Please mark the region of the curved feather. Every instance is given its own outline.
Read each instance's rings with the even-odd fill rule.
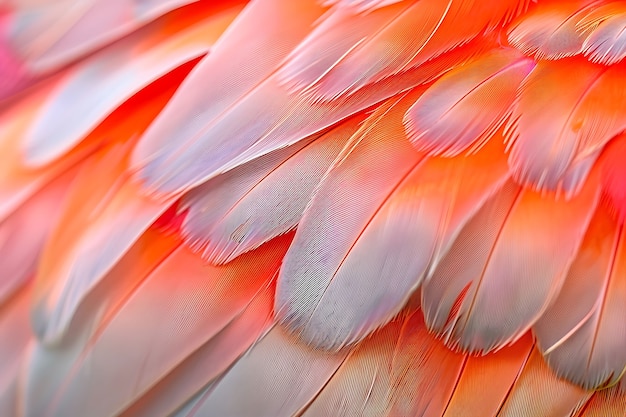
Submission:
[[[608,389],[596,392],[580,411],[576,415],[576,417],[595,417],[616,416],[620,416],[626,409],[626,387],[622,382],[622,387],[618,386]]]
[[[272,306],[275,287],[271,285],[259,293],[246,308],[217,334],[194,352],[171,372],[131,406],[122,413],[119,417],[150,417],[163,414],[169,415],[174,412],[207,385],[213,384],[223,374],[259,339],[269,330],[272,322]]]
[[[370,12],[373,10],[395,4],[405,0],[322,0],[323,5],[337,5],[341,7],[351,8],[359,13]]]
[[[215,384],[209,386],[187,407],[175,415],[179,417],[209,417],[215,415],[245,417],[295,415],[300,414],[330,379],[345,359],[347,352],[331,354],[308,347],[287,334],[279,327],[275,327],[260,340]],[[247,393],[242,398],[241,392]]]
[[[466,225],[423,286],[422,302],[428,327],[444,337],[449,345],[474,352],[487,352],[512,343],[524,334],[544,312],[562,287],[566,272],[574,259],[599,198],[597,182],[590,181],[578,197],[570,201],[558,200],[551,196],[542,196],[529,190],[523,190],[510,182],[483,207]]]
[[[63,78],[32,124],[22,144],[26,162],[31,166],[42,166],[58,158],[78,143],[122,103],[157,79],[167,74],[182,65],[203,56],[239,11],[241,7],[237,5],[218,13],[210,9],[195,7],[185,8],[170,14],[64,72]]]
[[[298,91],[310,89],[319,81],[336,65],[340,63],[348,54],[362,43],[370,39],[394,21],[403,12],[411,6],[410,2],[404,1],[397,5],[379,10],[371,11],[365,14],[355,13],[355,7],[337,0],[334,4],[340,4],[345,7],[332,10],[332,14],[317,26],[311,32],[289,55],[284,66],[280,68],[278,73],[280,78],[291,90]]]
[[[516,383],[527,364],[535,346],[529,333],[512,346],[504,348],[486,356],[469,356],[462,369],[452,395],[441,417],[462,417],[467,415],[486,416],[495,416],[500,411],[512,388]]]
[[[55,343],[60,340],[78,305],[86,295],[102,278],[151,224],[171,205],[173,201],[154,201],[142,195],[140,187],[130,179],[125,170],[127,147],[121,145],[99,155],[99,159],[93,160],[74,185],[61,217],[43,251],[33,296],[33,328],[45,343]]]
[[[528,361],[509,393],[505,402],[496,416],[501,417],[532,417],[536,416],[555,417],[571,416],[591,398],[591,393],[558,378],[553,374],[543,360],[540,352],[535,348]]]
[[[315,188],[328,168],[354,132],[362,118],[355,118],[343,123],[317,138],[302,141],[295,145],[265,156],[226,173],[191,191],[183,200],[181,210],[187,211],[182,231],[194,248],[201,250],[204,257],[214,264],[225,263],[273,238],[295,228]]]
[[[366,120],[334,167],[326,175],[315,194],[301,221],[293,243],[286,257],[278,279],[276,306],[278,317],[290,330],[297,333],[308,343],[316,347],[334,350],[361,339],[374,329],[384,324],[399,311],[419,282],[419,273],[423,260],[412,258],[416,248],[415,239],[408,244],[400,244],[416,232],[407,221],[411,219],[411,209],[404,210],[401,197],[396,204],[393,199],[412,170],[421,163],[422,156],[413,150],[406,138],[400,121],[414,94],[404,98],[395,98],[382,105]],[[396,211],[397,217],[386,214],[386,210]]]
[[[578,26],[583,19],[598,2],[591,0],[575,0],[562,2],[541,2],[533,9],[512,23],[508,29],[508,40],[511,45],[519,49],[525,54],[534,56],[538,59],[546,59],[555,60],[576,55],[583,51],[583,43],[588,35]]]
[[[623,226],[614,221],[604,206],[601,206],[594,217],[577,256],[568,273],[562,291],[541,319],[535,324],[534,331],[548,363],[560,377],[565,378],[587,389],[594,389],[615,384],[626,370],[626,327],[622,318],[626,313],[626,265],[625,238]]]
[[[203,345],[233,322],[258,294],[272,282],[291,237],[287,235],[269,243],[248,256],[244,255],[228,265],[221,267],[207,265],[190,250],[184,246],[177,249],[142,282],[100,331],[84,341],[76,340],[74,346],[58,350],[46,350],[39,345],[30,358],[27,385],[28,408],[25,416],[60,416],[88,414],[95,417],[116,414],[122,411]],[[104,387],[108,391],[106,396],[99,395]]]
[[[183,107],[189,98],[199,91],[192,83],[192,75],[183,85],[177,94],[179,100],[176,106],[172,103],[155,122],[139,144],[134,154],[134,164],[139,176],[154,193],[163,194],[187,190],[229,170],[269,153],[288,146],[334,125],[338,122],[404,91],[428,82],[451,69],[455,65],[466,61],[484,47],[483,42],[476,42],[454,51],[415,69],[364,88],[352,95],[332,102],[319,102],[306,95],[293,95],[288,92],[275,75],[262,82],[257,88],[250,91],[216,119],[207,118],[190,124],[180,116],[189,111],[196,112],[194,107]],[[175,122],[179,129],[167,130],[166,123]],[[248,120],[252,116],[255,123],[241,124],[241,120]],[[173,141],[171,137],[181,137],[186,139]],[[186,83],[188,89],[183,90]]]
[[[21,368],[27,347],[31,341],[33,336],[29,326],[29,308],[32,285],[25,285],[8,299],[0,301],[0,412],[7,416],[17,415],[19,400],[19,384]]]
[[[322,15],[323,9],[310,0],[296,3],[283,0],[260,0],[246,7],[215,45],[211,54],[204,59],[183,85],[169,107],[157,120],[146,134],[136,151],[135,160],[136,165],[142,165],[173,153],[180,152],[180,148],[188,147],[200,137],[206,135],[207,129],[218,123],[233,109],[241,108],[240,103],[260,86],[273,73],[284,58],[310,30],[311,25]],[[276,100],[276,94],[264,95],[263,110],[247,110],[245,119],[249,119],[251,114],[261,115],[269,110],[266,106]],[[229,151],[223,143],[212,156],[223,163],[217,156]],[[254,29],[273,21],[264,31],[258,32]],[[187,114],[193,114],[194,123],[188,123]],[[172,137],[182,138],[172,142]],[[207,85],[207,78],[213,81]],[[254,66],[249,62],[254,58]],[[258,120],[254,125],[262,123]]]
[[[583,53],[593,62],[600,63],[606,65],[611,65],[623,60],[626,55],[626,7],[618,1],[606,4],[598,5],[579,22],[579,25],[588,35],[582,47]]]
[[[171,97],[182,77],[186,75],[191,67],[180,67],[142,91],[117,109],[85,139],[81,147],[98,152],[83,164],[79,181],[74,184],[63,209],[63,213],[44,250],[40,264],[34,300],[33,322],[38,335],[48,343],[53,343],[61,338],[79,303],[144,231],[171,205],[172,201],[155,201],[146,197],[140,186],[134,182],[126,171],[129,148],[136,142],[137,135],[141,134]],[[76,149],[73,153],[83,155],[85,150]],[[103,143],[113,142],[101,150]]]
[[[488,33],[500,24],[511,19],[526,8],[528,3],[526,0],[506,0],[487,6],[484,2],[460,0],[422,0],[413,3],[398,16],[373,36],[358,45],[340,62],[330,69],[315,87],[316,94],[328,100],[355,91],[364,86],[381,80],[428,61],[458,46],[468,42],[480,34]],[[460,18],[471,10],[473,19]]]
[[[391,368],[391,394],[390,405],[387,415],[392,416],[398,415],[405,416],[419,415],[426,416],[438,416],[443,413],[450,398],[454,391],[466,359],[465,355],[450,350],[428,333],[420,310],[409,315],[404,321]]]
[[[78,57],[114,41],[146,24],[171,10],[192,2],[187,0],[146,1],[142,0],[120,0],[106,1],[94,0],[62,1],[39,4],[26,4],[13,10],[11,21],[7,35],[13,48],[33,72],[38,73],[49,72],[67,64]]]
[[[76,170],[72,170],[49,184],[19,207],[16,211],[0,222],[0,305],[16,290],[35,275],[38,263],[47,241],[62,213],[62,207],[60,203],[65,197],[76,174]]]
[[[65,171],[85,158],[91,150],[84,147],[45,167],[38,169],[30,169],[24,162],[21,150],[22,140],[43,103],[47,102],[53,91],[58,79],[52,78],[35,89],[28,95],[14,101],[11,105],[0,110],[0,152],[3,156],[3,160],[0,166],[0,219],[3,220],[47,184]]]
[[[591,64],[580,58],[555,62],[545,61],[539,63],[522,86],[518,103],[513,112],[513,125],[511,133],[511,149],[509,161],[513,175],[520,182],[536,189],[553,190],[563,190],[569,197],[579,190],[603,147],[612,137],[626,128],[626,82],[618,65],[608,68]],[[568,89],[558,87],[563,79],[568,79]]]
[[[392,365],[391,408],[383,415],[392,416],[412,416],[416,415],[433,417],[446,416],[488,416],[497,414],[526,364],[533,346],[531,338],[527,336],[511,347],[508,347],[497,353],[482,357],[474,357],[449,350],[443,343],[428,332],[420,311],[408,316],[404,322]]]
[[[55,77],[44,82],[28,95],[19,99],[3,111],[0,117],[0,151],[5,159],[0,166],[0,220],[31,196],[35,195],[42,187],[76,165],[85,165],[85,161],[111,143],[124,142],[135,135],[139,135],[154,118],[166,103],[180,82],[194,65],[193,61],[177,68],[149,85],[125,101],[95,127],[74,147],[62,156],[46,165],[39,167],[29,166],[24,160],[22,149],[28,131],[41,109],[48,103],[62,79]]]
[[[626,182],[626,166],[623,162],[626,158],[626,134],[621,134],[612,139],[604,150],[598,162],[601,172],[601,177],[602,187],[611,210],[617,217],[618,223],[623,223],[626,218],[626,189],[624,185]]]
[[[302,414],[303,417],[322,417],[332,415],[338,417],[346,417],[360,415],[371,416],[384,415],[389,406],[390,395],[392,390],[391,369],[395,351],[402,326],[400,321],[394,321],[378,331],[353,350],[349,354],[320,392]]]
[[[469,148],[476,150],[498,130],[510,115],[519,85],[533,68],[534,62],[509,49],[491,52],[466,65],[453,70],[436,81],[416,102],[407,112],[404,120],[409,138],[418,150],[432,154],[457,155]]]

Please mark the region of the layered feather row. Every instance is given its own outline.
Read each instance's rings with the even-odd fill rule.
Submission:
[[[621,416],[626,408],[626,263],[624,220],[626,215],[626,62],[626,9],[620,1],[507,0],[494,3],[466,0],[289,1],[284,0],[169,2],[118,0],[102,21],[104,3],[80,2],[60,20],[63,5],[14,2],[1,14],[0,72],[11,84],[0,84],[0,150],[0,414],[10,416],[357,416]]]

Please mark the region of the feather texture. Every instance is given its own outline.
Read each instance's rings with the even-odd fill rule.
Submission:
[[[567,271],[580,245],[599,197],[595,183],[591,183],[575,200],[567,201],[549,198],[519,187],[509,182],[466,225],[423,287],[423,306],[428,327],[444,336],[450,345],[469,351],[487,352],[511,343],[521,337],[541,315],[561,289]]]
[[[433,417],[623,417],[626,388],[626,287],[622,248],[626,211],[626,83],[624,2],[609,0],[302,0],[0,0],[0,417],[304,416]]]
[[[583,53],[593,62],[609,65],[619,62],[626,56],[626,7],[621,2],[614,2],[606,4],[599,5],[591,11],[580,21],[579,26],[586,32],[590,32],[584,42],[582,46]]]
[[[554,60],[577,55],[583,51],[583,44],[587,36],[579,26],[582,20],[588,13],[594,2],[589,0],[576,0],[560,2],[540,2],[537,7],[522,16],[511,24],[508,33],[508,39],[511,44],[526,54],[534,56],[539,59],[547,59]]]
[[[471,63],[458,68],[441,77],[434,85],[425,92],[408,111],[405,120],[408,136],[417,149],[432,154],[443,154],[447,156],[455,156],[469,148],[476,150],[485,143],[503,124],[510,114],[512,105],[516,96],[518,86],[533,68],[534,62],[521,56],[514,50],[501,50],[483,56]]]
[[[226,173],[193,190],[184,198],[181,210],[187,211],[183,228],[188,241],[196,248],[202,251],[205,258],[214,263],[225,263],[273,238],[295,228],[315,188],[330,165],[357,128],[361,118],[355,118],[332,129],[320,137],[302,141],[290,147],[267,155]]]
[[[76,344],[75,357],[63,357],[63,353],[73,352],[70,348],[59,352],[37,349],[33,354],[29,371],[28,394],[39,407],[27,410],[26,416],[59,416],[88,414],[96,417],[119,413],[171,371],[211,338],[217,335],[235,320],[259,293],[271,283],[292,236],[285,236],[224,267],[207,266],[186,247],[179,247],[156,269],[145,280],[117,311],[103,329],[85,342]],[[41,398],[44,392],[51,394],[47,404]],[[98,395],[103,386],[107,389],[107,397]],[[133,340],[129,348],[128,339]]]
[[[292,415],[301,413],[331,378],[345,359],[346,353],[328,354],[302,344],[276,326],[269,332],[216,383],[206,388],[187,410],[176,415],[182,417],[207,417],[215,415],[245,417]],[[242,390],[248,394],[242,402],[241,394]],[[266,383],[261,385],[257,383],[258,377]]]
[[[624,384],[623,382],[621,387],[617,386],[613,388],[594,393],[594,394],[591,398],[579,412],[575,417],[593,417],[616,416],[620,416],[626,408],[626,392]]]
[[[601,172],[601,176],[602,186],[610,208],[617,216],[618,222],[623,223],[626,218],[626,187],[623,186],[626,182],[626,167],[623,163],[626,157],[626,135],[622,134],[612,139],[605,149],[599,161]]]
[[[278,281],[276,308],[278,316],[288,327],[314,346],[333,349],[358,341],[374,329],[386,323],[402,306],[418,283],[422,260],[413,258],[417,243],[399,244],[418,231],[410,229],[411,209],[402,200],[402,184],[423,158],[410,147],[401,124],[401,119],[412,97],[391,99],[376,110],[353,137],[353,141],[324,179],[304,214],[292,246],[285,259]],[[399,215],[394,217],[386,215],[388,209]],[[397,249],[390,253],[385,250],[390,245]]]
[[[540,352],[535,348],[515,383],[511,388],[506,401],[497,415],[499,417],[529,417],[540,416],[553,417],[572,416],[591,397],[591,393],[554,376],[543,360]]]
[[[99,166],[97,170],[83,173],[74,185],[61,218],[42,254],[41,266],[38,272],[34,295],[33,324],[35,331],[42,340],[48,343],[59,342],[78,305],[87,294],[115,264],[150,225],[171,205],[171,201],[160,202],[144,197],[136,183],[125,174],[127,146],[117,145],[108,152],[104,152],[91,162],[90,167]]]
[[[581,59],[553,62],[542,62],[537,65],[522,87],[518,103],[513,112],[512,142],[509,162],[514,176],[520,183],[539,189],[562,190],[570,197],[580,189],[604,145],[615,135],[626,128],[626,83],[618,66],[607,68],[587,63]],[[569,79],[568,88],[553,91],[561,79]],[[576,66],[576,73],[572,76],[571,67]]]
[[[321,16],[323,9],[312,0],[295,3],[282,0],[261,0],[252,4],[243,11],[215,45],[211,52],[185,82],[167,110],[159,117],[145,135],[135,153],[135,164],[139,166],[156,163],[170,153],[188,149],[193,142],[205,143],[207,139],[196,141],[198,135],[205,136],[208,129],[216,125],[234,110],[242,110],[242,102],[254,105],[259,102],[245,99],[259,89],[288,53],[307,33],[310,26]],[[231,152],[241,151],[241,144],[229,138],[232,144],[218,143],[212,155],[215,162],[223,164]],[[260,119],[246,131],[232,125],[224,126],[232,134],[236,132],[249,135],[253,132],[262,133]],[[268,20],[278,18],[286,23],[258,33],[252,29]],[[263,91],[263,110],[268,111],[267,103],[277,102],[277,98],[272,89]],[[190,124],[183,115],[193,112],[195,122]],[[261,109],[251,110],[247,105],[244,111],[261,116]],[[252,67],[249,63],[250,54],[260,55]],[[243,66],[250,70],[242,72],[237,69]],[[206,86],[205,79],[211,79],[212,83]],[[174,169],[178,171],[182,168],[173,164]],[[172,142],[172,137],[182,138]],[[198,82],[204,88],[198,89]],[[271,110],[265,117],[271,116]],[[278,103],[284,106],[284,101]]]
[[[237,316],[219,332],[189,356],[171,372],[130,407],[121,414],[122,417],[149,417],[166,413],[172,413],[193,396],[197,392],[201,392],[205,386],[211,384],[227,371],[232,364],[245,353],[248,348],[268,331],[270,327],[272,312],[274,285],[270,285],[253,298],[241,313]]]
[[[61,0],[57,2],[49,2],[37,5],[31,2],[13,11],[13,21],[8,32],[8,38],[16,51],[34,72],[42,73],[51,71],[90,51],[107,44],[133,31],[169,11],[191,2],[187,0],[146,1],[142,0],[114,0],[110,2]]]
[[[32,124],[23,146],[27,163],[32,166],[42,166],[57,158],[83,139],[87,134],[123,102],[152,82],[187,62],[203,56],[239,11],[240,7],[233,7],[219,14],[211,13],[211,19],[203,18],[201,10],[185,8],[162,19],[99,53],[68,71]]]
[[[527,7],[527,0],[510,0],[498,2],[497,5],[488,7],[483,3],[477,1],[441,0],[423,0],[410,3],[397,17],[382,27],[371,37],[354,46],[342,61],[332,67],[319,82],[315,88],[319,95],[327,99],[332,99],[344,94],[351,93],[368,84],[377,82],[428,61],[455,47],[468,42],[480,34],[490,31],[501,22],[509,20]],[[458,19],[470,10],[474,19]]]
[[[558,375],[586,388],[592,389],[615,384],[626,370],[626,324],[619,318],[625,316],[626,294],[626,253],[624,249],[624,234],[623,227],[617,225],[604,207],[600,207],[597,212],[586,235],[579,253],[569,271],[560,295],[543,317],[534,327],[539,343],[548,362],[555,370]]]

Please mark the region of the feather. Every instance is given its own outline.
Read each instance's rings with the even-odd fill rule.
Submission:
[[[606,4],[598,5],[579,22],[579,25],[588,35],[582,46],[583,53],[593,62],[600,63],[606,65],[611,65],[621,61],[626,57],[626,8],[623,3],[615,2]]]
[[[379,416],[436,416],[495,415],[526,362],[533,345],[530,337],[526,337],[516,345],[488,357],[470,357],[451,351],[427,332],[420,310],[407,309],[404,313],[366,339],[351,352],[325,387],[306,410],[303,416],[354,415]],[[490,394],[490,401],[476,395],[483,392]]]
[[[279,78],[294,91],[312,90],[336,65],[340,65],[354,50],[358,50],[363,43],[369,42],[397,20],[402,18],[413,7],[412,2],[405,1],[390,7],[364,14],[354,13],[354,8],[346,7],[333,10],[332,14],[311,32],[289,55],[285,64],[279,71]]]
[[[536,7],[513,22],[508,29],[508,40],[510,44],[528,55],[534,56],[538,59],[546,59],[555,60],[576,55],[582,52],[586,35],[579,27],[581,20],[596,6],[598,1],[582,0],[559,2],[541,2]]]
[[[626,82],[623,76],[623,70],[617,66],[606,68],[587,63],[581,58],[555,62],[543,61],[538,64],[522,86],[518,103],[513,112],[513,124],[511,132],[511,148],[509,161],[513,175],[521,184],[544,190],[562,190],[569,196],[578,192],[603,147],[613,136],[626,128]],[[568,79],[568,89],[558,87],[563,79]]]
[[[283,0],[262,0],[253,3],[242,12],[215,45],[211,52],[199,65],[182,86],[168,107],[147,132],[136,150],[135,165],[141,165],[174,152],[183,144],[187,147],[209,128],[221,120],[244,99],[259,88],[274,71],[287,54],[308,32],[312,24],[321,16],[323,9],[310,0],[295,3]],[[265,94],[262,110],[268,111],[267,105],[276,100],[276,94],[270,95]],[[229,149],[223,145],[210,154],[216,159]],[[261,116],[260,110],[247,110],[246,121],[254,114]],[[268,26],[268,30],[258,32],[254,29],[269,22],[275,22]],[[189,123],[187,117],[191,111],[193,123]],[[254,65],[250,65],[251,56],[255,57]],[[207,79],[213,80],[209,85],[205,84]],[[182,138],[172,142],[172,137]],[[239,69],[246,68],[246,72]]]
[[[568,273],[563,289],[550,308],[536,324],[534,330],[547,362],[559,376],[588,389],[594,389],[615,384],[626,370],[626,326],[621,318],[626,314],[626,282],[623,278],[626,273],[626,253],[624,249],[624,235],[623,226],[617,225],[602,205],[594,217],[578,254]]]
[[[590,399],[580,411],[576,415],[576,417],[600,417],[619,416],[624,414],[624,410],[626,410],[626,384],[622,383],[622,387],[618,386],[594,393]]]
[[[62,337],[78,305],[150,225],[171,205],[171,201],[155,201],[143,196],[139,186],[125,173],[128,145],[116,145],[109,152],[103,151],[86,166],[71,190],[61,216],[44,249],[38,271],[34,295],[33,326],[39,338],[47,344],[57,343]]]
[[[0,301],[0,412],[6,416],[18,415],[19,390],[18,385],[23,358],[28,345],[32,339],[32,333],[29,327],[29,308],[32,285],[25,285],[20,289],[15,291],[11,298]]]
[[[192,2],[187,0],[146,1],[140,0],[85,1],[62,0],[33,6],[29,5],[13,10],[12,21],[6,36],[17,54],[26,61],[29,68],[36,73],[46,73],[62,67],[78,57],[101,47],[134,31],[171,10]]]
[[[191,124],[181,119],[177,130],[166,130],[165,124],[190,110],[174,106],[175,100],[168,107],[171,112],[165,111],[155,122],[140,142],[134,154],[134,166],[139,176],[154,193],[163,194],[187,190],[229,170],[276,150],[289,146],[326,128],[379,102],[411,88],[429,81],[472,56],[482,47],[477,43],[460,49],[416,69],[363,89],[353,95],[331,103],[316,102],[307,96],[289,95],[275,77],[269,78],[217,119],[206,124],[206,118]],[[192,75],[185,83],[190,89],[184,90],[184,84],[177,94],[181,107],[192,93],[197,94],[198,89],[192,86]],[[253,117],[255,122],[243,125],[239,122]],[[190,139],[172,141],[171,137],[182,137]],[[198,132],[186,134],[189,129]]]
[[[47,351],[38,346],[30,359],[27,384],[28,409],[25,416],[63,416],[74,415],[107,416],[121,412],[210,339],[217,335],[235,320],[258,294],[272,282],[292,236],[286,235],[223,267],[207,266],[186,247],[177,248],[160,266],[154,270],[117,311],[103,329],[85,342],[76,341],[78,356],[63,357],[71,348]],[[100,395],[102,389],[106,389],[107,396]]]
[[[499,50],[480,57],[471,63],[450,71],[434,83],[416,102],[408,111],[404,120],[409,138],[418,150],[432,154],[457,155],[469,148],[476,150],[486,142],[503,124],[510,114],[518,87],[534,66],[534,62],[519,55],[515,50]]]
[[[510,0],[498,2],[497,5],[487,5],[479,1],[447,0],[421,0],[410,4],[401,14],[364,41],[355,46],[341,61],[328,70],[316,86],[315,90],[319,96],[329,99],[353,92],[368,84],[374,83],[424,63],[458,46],[468,42],[480,34],[488,33],[502,23],[508,21],[527,8],[528,0]],[[460,19],[471,10],[473,19]]]
[[[331,354],[310,348],[287,334],[279,327],[275,327],[260,340],[218,381],[205,389],[184,412],[177,413],[176,417],[209,417],[213,416],[236,417],[281,416],[297,415],[301,413],[331,378],[345,359],[346,353]]]
[[[71,369],[73,363],[82,358],[82,351],[88,347],[91,340],[98,337],[141,284],[180,244],[179,239],[160,235],[157,229],[149,228],[142,236],[113,268],[104,280],[83,300],[68,327],[66,336],[58,346],[49,350],[42,345],[34,345],[29,354],[30,359],[24,376],[28,379],[28,371],[36,375],[41,371],[42,380],[27,382],[23,396],[25,403],[25,415],[31,412],[36,415],[49,406],[58,388],[58,380]],[[32,363],[37,354],[47,360],[40,360],[42,364]],[[29,393],[28,389],[34,385],[35,394]],[[42,370],[37,370],[38,365]]]
[[[419,209],[419,214],[413,221],[419,225],[420,248],[413,257],[427,256],[428,271],[432,270],[448,250],[464,226],[492,195],[500,189],[509,178],[501,135],[497,134],[476,154],[451,158],[429,158],[416,170],[412,180],[415,193],[410,197]]]
[[[570,201],[540,195],[529,190],[522,190],[510,182],[483,207],[465,226],[449,250],[423,285],[422,300],[427,326],[438,334],[443,335],[449,345],[473,352],[487,352],[512,343],[524,334],[543,313],[562,287],[566,273],[580,245],[599,197],[596,182],[590,181],[578,197]]]
[[[598,162],[601,170],[601,177],[602,187],[611,211],[615,213],[618,221],[621,225],[626,219],[626,187],[623,186],[626,184],[626,165],[623,163],[626,159],[626,134],[620,134],[609,142],[608,146],[604,150]]]
[[[191,191],[183,200],[181,210],[187,212],[182,231],[194,249],[199,249],[205,258],[216,264],[225,263],[273,238],[295,228],[315,188],[330,165],[357,128],[362,118],[355,118],[332,129],[318,138],[302,141],[288,148],[274,152],[226,173]]]
[[[76,174],[76,170],[72,170],[49,184],[20,206],[16,211],[0,222],[0,306],[16,290],[33,277],[45,245],[55,225],[62,213],[59,201],[63,201]]]
[[[43,186],[77,165],[85,165],[85,161],[92,155],[111,143],[122,143],[142,133],[167,102],[182,79],[191,69],[193,61],[174,70],[149,85],[131,97],[118,107],[99,124],[73,148],[57,159],[42,167],[32,167],[25,163],[22,149],[28,130],[43,106],[50,102],[50,98],[58,86],[59,77],[54,77],[38,86],[33,93],[17,100],[14,104],[0,114],[0,151],[6,160],[0,166],[0,219],[4,218],[27,199],[37,193]]]
[[[235,7],[214,15],[196,7],[177,11],[115,44],[66,71],[62,80],[34,120],[24,140],[23,149],[26,161],[31,166],[42,166],[61,156],[78,143],[124,101],[157,79],[186,63],[203,56],[239,11],[240,7]],[[172,77],[168,80],[176,87],[184,77]]]
[[[119,417],[150,417],[172,413],[182,404],[188,401],[196,392],[201,392],[205,385],[212,384],[238,359],[244,354],[246,350],[270,328],[273,299],[275,287],[272,285],[261,291],[239,315],[222,330],[194,352],[134,404],[122,413]]]
[[[85,157],[85,150],[75,152],[71,155],[67,155],[54,163],[40,169],[30,169],[24,163],[21,148],[21,140],[25,135],[43,102],[47,102],[58,80],[53,78],[37,88],[30,94],[14,101],[11,105],[0,110],[0,153],[3,157],[0,167],[0,221],[6,218],[44,186],[59,175]]]
[[[511,388],[506,401],[497,415],[501,417],[533,417],[537,416],[548,417],[560,417],[573,415],[590,397],[591,393],[556,377],[547,366],[543,360],[539,351],[534,349],[529,359],[515,383]]]
[[[478,416],[495,416],[501,408],[509,393],[523,371],[533,350],[534,344],[531,336],[529,333],[512,346],[504,348],[497,352],[486,356],[471,356],[467,358],[457,382],[452,396],[446,406],[443,417],[461,417],[473,415]]]
[[[321,0],[324,5],[328,6],[332,5],[336,5],[340,7],[344,7],[354,9],[357,13],[361,13],[370,12],[373,10],[391,5],[401,2],[405,0]]]
[[[365,416],[377,416],[384,415],[387,409],[392,385],[390,372],[401,328],[402,321],[394,321],[373,334],[351,352],[322,390],[314,399],[301,416],[306,417],[324,417],[332,415],[336,417]]]
[[[84,140],[67,158],[77,159],[89,152],[96,154],[83,162],[82,175],[67,200],[62,215],[43,253],[34,296],[35,303],[33,315],[35,328],[39,336],[48,343],[54,343],[61,338],[79,303],[152,222],[171,205],[172,201],[155,201],[144,196],[143,192],[127,173],[127,153],[136,140],[171,97],[180,79],[186,75],[190,68],[181,67],[149,86],[117,109]],[[122,231],[119,235],[114,223]],[[103,143],[109,145],[102,150]],[[93,171],[94,166],[100,170]]]
[[[418,283],[421,260],[414,261],[415,242],[402,244],[416,232],[410,225],[411,209],[404,210],[403,197],[393,198],[400,190],[407,176],[423,158],[412,149],[405,136],[401,123],[401,119],[415,93],[405,98],[395,98],[380,107],[366,120],[349,145],[322,181],[301,221],[293,243],[286,257],[278,279],[276,310],[281,322],[313,346],[334,350],[361,339],[376,328],[384,324],[398,312]]]
[[[464,355],[450,350],[428,333],[420,310],[408,315],[403,325],[391,369],[391,392],[390,407],[386,415],[393,416],[441,416],[454,390],[466,359]]]

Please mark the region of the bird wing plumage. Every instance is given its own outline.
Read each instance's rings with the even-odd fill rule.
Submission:
[[[155,417],[409,416],[450,417],[625,417],[626,400],[626,6],[613,0],[302,0],[86,0],[80,1],[8,0],[0,5],[0,415],[10,417]]]

